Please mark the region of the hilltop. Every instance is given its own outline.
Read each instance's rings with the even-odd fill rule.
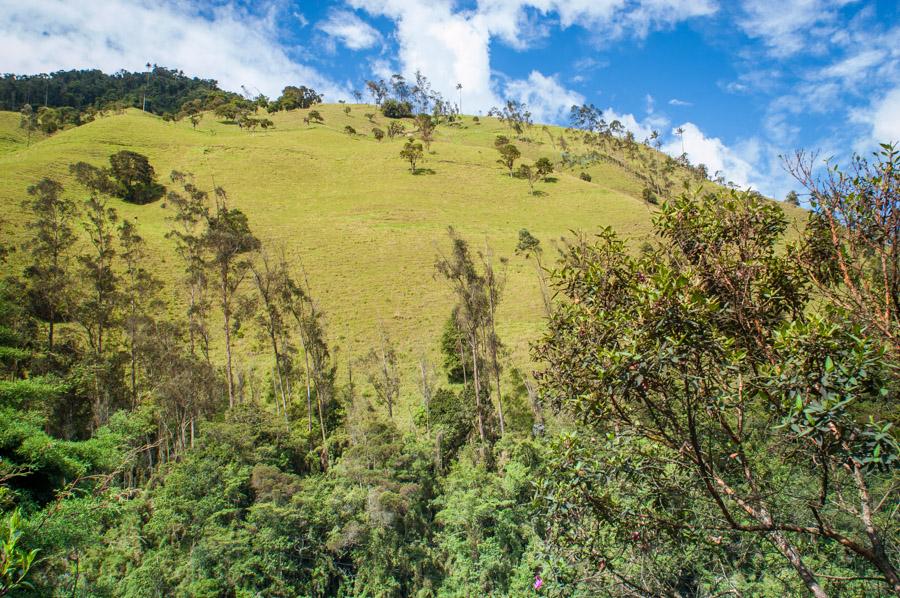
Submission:
[[[439,126],[422,174],[413,176],[399,156],[403,139],[376,141],[370,131],[376,126],[385,129],[388,121],[373,105],[316,105],[326,122],[310,126],[303,123],[307,110],[271,113],[274,130],[247,132],[208,113],[194,130],[188,121],[173,122],[133,109],[46,137],[35,135],[27,147],[15,113],[0,113],[0,204],[16,235],[22,235],[24,217],[19,204],[28,186],[45,175],[60,179],[73,199],[87,196],[68,173],[68,164],[82,160],[102,166],[111,154],[124,148],[147,155],[163,183],[172,169],[195,173],[199,184],[210,191],[215,183],[227,190],[231,204],[247,213],[252,229],[268,248],[283,249],[298,273],[302,266],[328,317],[331,338],[354,355],[364,355],[383,327],[400,344],[404,385],[413,385],[415,361],[424,353],[436,358],[436,342],[451,307],[450,290],[433,276],[435,257],[447,244],[446,227],[452,226],[478,250],[489,244],[496,257],[509,258],[508,279],[498,316],[499,332],[517,364],[527,364],[529,343],[537,337],[542,321],[541,298],[533,264],[514,254],[519,229],[526,228],[541,241],[552,260],[554,242],[574,230],[593,231],[609,225],[623,236],[641,240],[649,233],[652,208],[641,199],[642,181],[610,161],[562,171],[535,186],[542,194],[530,196],[527,182],[507,176],[492,143],[497,135],[512,135],[506,125],[494,118],[462,117],[460,126]],[[172,213],[163,200],[143,206],[111,201],[122,217],[135,220],[154,254],[156,272],[170,283],[182,269],[165,234]],[[558,163],[562,152],[550,138],[566,134],[562,128],[534,126],[525,133],[531,142],[515,141],[527,163],[544,156]],[[252,339],[242,339],[244,357],[257,349]],[[351,137],[343,131],[349,124],[360,134]],[[591,174],[590,183],[578,177],[581,171]],[[374,125],[364,114],[375,113]]]

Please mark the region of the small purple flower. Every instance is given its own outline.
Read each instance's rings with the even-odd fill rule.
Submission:
[[[533,586],[535,590],[539,590],[542,586],[543,585],[543,581],[540,575],[536,575],[535,577],[535,581]]]

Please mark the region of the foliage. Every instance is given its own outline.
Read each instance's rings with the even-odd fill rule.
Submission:
[[[634,259],[609,229],[594,242],[581,238],[566,247],[556,286],[567,299],[553,314],[550,331],[537,354],[549,364],[542,377],[548,395],[584,422],[590,441],[580,449],[577,438],[563,439],[558,451],[576,451],[545,475],[548,514],[556,516],[554,535],[579,567],[589,566],[580,550],[599,545],[599,586],[650,593],[687,582],[686,592],[715,592],[741,575],[738,554],[763,540],[783,558],[780,566],[796,573],[791,587],[806,586],[814,595],[824,595],[824,575],[842,575],[841,566],[897,584],[884,541],[897,531],[881,506],[893,491],[889,472],[898,446],[890,423],[870,407],[878,402],[884,414],[896,413],[896,365],[886,358],[886,347],[834,310],[810,315],[805,281],[795,262],[776,251],[787,222],[778,206],[753,194],[690,194],[664,204],[655,224],[666,246]],[[719,562],[703,564],[705,573],[720,568],[722,576],[710,581],[691,570],[699,561],[670,559],[709,543],[740,546],[738,553],[712,554]],[[848,518],[840,505],[851,496],[864,507]],[[620,484],[591,484],[591,475]],[[574,503],[572,492],[588,492]],[[589,461],[594,473],[581,472]],[[606,446],[591,448],[606,437]],[[643,461],[632,461],[642,451]]]
[[[409,162],[410,166],[410,171],[412,174],[416,174],[416,164],[424,157],[424,150],[422,144],[414,141],[413,139],[408,139],[400,153],[400,157]]]
[[[18,543],[23,533],[21,529],[21,512],[17,509],[9,516],[5,532],[0,539],[0,596],[4,596],[17,589],[30,589],[31,585],[26,579],[38,552],[37,548],[27,552],[19,547]]]
[[[396,119],[412,117],[412,106],[409,102],[396,100],[392,99],[388,99],[381,103],[381,112],[386,117]]]
[[[322,102],[322,96],[312,89],[302,86],[286,86],[283,90],[281,96],[273,102],[269,103],[268,108],[269,112],[288,111],[299,109],[307,109],[314,105]]]

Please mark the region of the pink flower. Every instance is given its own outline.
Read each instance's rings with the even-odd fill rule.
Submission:
[[[535,576],[535,581],[533,586],[535,590],[539,590],[542,586],[543,585],[543,581],[539,574]]]

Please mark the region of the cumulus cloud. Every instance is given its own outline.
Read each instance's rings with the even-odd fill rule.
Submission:
[[[328,19],[318,24],[318,29],[337,39],[351,50],[360,50],[373,47],[380,41],[381,37],[378,31],[351,11],[343,10],[331,11]]]
[[[678,127],[683,130],[683,134],[679,135],[676,128],[670,131],[670,140],[662,146],[663,151],[676,157],[682,153],[682,146],[692,164],[705,164],[711,175],[719,171],[727,178],[741,187],[757,186],[754,165],[760,158],[760,146],[755,140],[744,144],[739,151],[729,147],[717,137],[707,137],[697,125],[691,122],[686,122]]]
[[[857,151],[861,152],[872,149],[879,143],[885,143],[900,142],[900,85],[887,93],[865,109],[859,109],[852,113],[851,118],[854,122],[860,123],[868,129],[867,133],[856,143]]]
[[[347,0],[349,5],[373,15],[387,17],[395,22],[400,71],[409,76],[418,70],[427,75],[435,89],[448,98],[456,97],[455,86],[462,83],[463,110],[469,112],[484,111],[500,103],[501,88],[490,66],[490,49],[492,40],[496,39],[516,49],[523,49],[547,34],[548,24],[534,15],[555,18],[561,27],[581,26],[596,36],[609,40],[628,36],[645,37],[650,31],[671,26],[683,20],[712,14],[719,8],[715,0],[480,0],[472,8],[459,10],[451,0],[436,0],[426,3],[419,0]],[[512,91],[522,92],[515,84]],[[554,111],[542,105],[541,110]]]
[[[346,90],[312,68],[292,60],[278,41],[275,12],[271,10],[261,16],[248,13],[232,4],[220,5],[203,11],[187,3],[164,0],[159,2],[112,0],[74,3],[66,0],[43,0],[39,2],[19,2],[0,0],[0,11],[5,16],[0,22],[0,72],[37,73],[63,69],[98,68],[109,73],[122,69],[141,71],[147,62],[183,70],[189,74],[217,79],[223,88],[239,92],[242,85],[276,96],[286,84],[306,84],[323,92],[332,100],[349,96]]]
[[[526,104],[531,112],[534,121],[540,123],[557,123],[565,120],[572,106],[584,103],[584,96],[576,92],[567,89],[561,85],[555,76],[546,76],[537,71],[532,71],[527,79],[508,82],[505,89],[505,94],[508,98],[517,100]]]

